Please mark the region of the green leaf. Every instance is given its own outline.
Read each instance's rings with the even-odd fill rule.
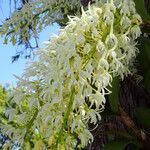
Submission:
[[[106,144],[105,145],[103,150],[111,150],[115,149],[116,150],[124,150],[126,146],[130,143],[129,141],[121,140],[116,140],[118,141],[113,141]]]
[[[16,44],[16,40],[14,36],[11,38],[11,41],[14,46]]]
[[[5,36],[3,44],[8,44],[8,40]]]
[[[146,10],[144,2],[144,0],[134,0],[136,5],[137,12],[141,15],[144,20],[150,20],[150,16]]]
[[[73,66],[75,60],[73,55],[70,59],[69,57],[69,63],[70,67],[74,67]]]
[[[135,110],[135,115],[137,119],[138,122],[146,128],[148,128],[149,130],[150,126],[150,118],[149,120],[150,116],[150,108],[142,107],[140,107]]]
[[[139,48],[140,52],[137,59],[138,59],[138,63],[140,64],[138,64],[141,75],[144,77],[144,84],[148,91],[149,89],[150,91],[150,66],[149,68],[150,64],[150,40],[147,38],[143,38],[145,37],[141,38],[140,37],[140,42],[141,40]]]
[[[150,70],[145,74],[144,79],[144,84],[147,90],[150,91]]]
[[[147,10],[147,11],[150,15],[150,0],[145,0],[145,6]]]
[[[109,94],[108,99],[109,97],[109,102],[111,109],[113,112],[117,112],[118,111],[119,101],[119,97],[120,83],[119,85],[120,82],[119,77],[118,79],[117,77],[113,79],[112,86],[110,89],[112,92],[113,93]]]
[[[144,46],[143,44],[144,48],[142,49],[144,49],[147,56],[149,63],[150,61],[150,40],[148,38],[144,38],[144,42],[143,40],[144,44],[143,42]]]
[[[103,150],[125,150],[126,146],[130,144],[133,149],[131,150],[139,150],[141,146],[141,144],[139,142],[135,141],[130,141],[126,139],[119,139],[115,141],[112,141],[108,143],[105,144]]]
[[[140,52],[137,59],[138,59],[138,61],[140,64],[140,69],[143,73],[143,75],[148,72],[146,71],[149,70],[150,62],[150,43],[149,39],[142,37],[141,39],[140,37],[140,41],[139,48]]]

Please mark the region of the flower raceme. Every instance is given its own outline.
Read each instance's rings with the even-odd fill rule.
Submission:
[[[93,137],[88,126],[89,122],[96,126],[98,120],[101,120],[100,112],[104,111],[105,101],[106,103],[105,95],[112,93],[108,88],[115,76],[119,76],[123,79],[124,77],[132,72],[133,61],[138,51],[135,40],[139,37],[141,33],[139,25],[141,24],[141,17],[136,13],[134,1],[130,0],[112,0],[109,2],[103,1],[89,6],[87,11],[82,10],[82,15],[79,17],[69,17],[69,21],[66,27],[60,30],[59,36],[55,36],[49,41],[45,42],[45,47],[41,49],[37,52],[38,60],[31,63],[21,78],[19,78],[18,85],[14,92],[14,96],[11,102],[15,104],[15,108],[8,108],[6,114],[10,122],[13,120],[16,126],[7,125],[3,126],[3,132],[6,132],[13,140],[18,142],[22,146],[31,147],[31,143],[34,143],[34,148],[39,149],[43,149],[48,148],[61,150],[65,149],[70,150],[76,148],[84,148],[88,143],[93,141]]]

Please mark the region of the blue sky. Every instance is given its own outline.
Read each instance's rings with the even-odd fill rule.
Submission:
[[[22,58],[20,59],[16,62],[12,64],[11,62],[11,58],[16,52],[17,46],[13,47],[11,43],[9,43],[6,45],[3,44],[3,40],[0,36],[0,84],[1,84],[5,86],[7,83],[15,85],[16,84],[16,80],[13,74],[17,75],[21,75],[21,74],[25,68],[27,60],[26,60]],[[51,36],[54,32],[54,34],[58,34],[59,25],[55,24],[54,25],[46,28],[40,33],[39,38],[39,46],[41,47],[43,46],[42,43],[47,40],[50,39]],[[8,15],[9,9],[8,0],[0,0],[1,1],[0,6],[0,23],[1,25],[3,20],[6,16],[7,18],[9,14]]]

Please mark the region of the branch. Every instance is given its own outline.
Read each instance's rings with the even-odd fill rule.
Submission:
[[[130,116],[125,112],[121,106],[119,107],[120,117],[120,118],[122,122],[127,128],[132,130],[134,134],[140,142],[142,142],[144,147],[142,148],[145,150],[149,150],[150,137],[141,129],[138,128]]]

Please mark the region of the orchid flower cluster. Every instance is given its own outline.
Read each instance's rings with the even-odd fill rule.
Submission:
[[[136,13],[134,1],[130,0],[114,0],[108,1],[104,0],[88,6],[87,12],[82,9],[82,15],[79,17],[69,17],[69,21],[66,27],[60,30],[59,36],[55,36],[49,41],[45,42],[45,47],[36,52],[38,59],[30,63],[22,77],[18,77],[19,81],[17,87],[14,91],[14,95],[11,102],[14,106],[7,109],[6,114],[10,122],[14,122],[13,124],[1,125],[2,131],[6,134],[13,140],[18,142],[22,146],[26,146],[26,149],[30,149],[34,142],[34,149],[40,150],[40,149],[69,150],[86,147],[86,145],[94,140],[89,127],[89,123],[96,125],[101,118],[100,114],[104,109],[106,100],[105,96],[111,93],[108,87],[110,87],[114,77],[118,76],[123,79],[124,77],[132,72],[133,61],[138,51],[136,47],[136,39],[140,36],[141,32],[139,25],[141,24],[141,17]]]
[[[62,24],[65,24],[66,20],[68,14],[72,15],[76,13],[76,14],[80,14],[81,3],[80,0],[35,0],[37,1],[32,1],[28,3],[24,4],[22,8],[15,11],[10,17],[10,18],[5,21],[0,29],[0,35],[5,36],[4,44],[5,43],[6,45],[8,40],[10,40],[14,46],[20,40],[25,43],[33,37],[37,37],[39,32],[45,27],[55,22]]]

